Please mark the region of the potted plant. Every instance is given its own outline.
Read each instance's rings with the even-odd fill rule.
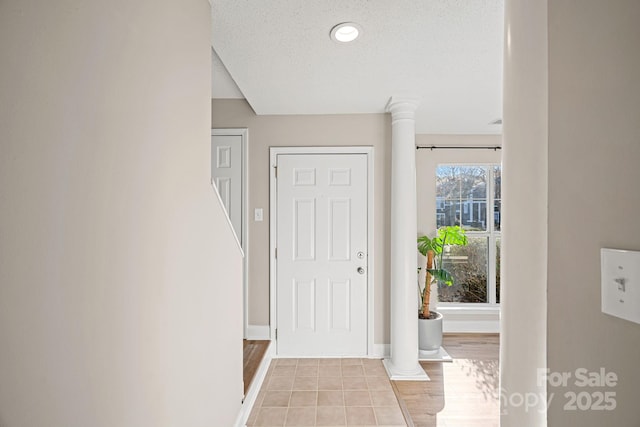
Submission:
[[[467,238],[464,230],[459,226],[447,226],[439,228],[436,237],[421,236],[417,238],[418,250],[427,260],[424,286],[422,290],[419,283],[418,288],[421,303],[418,311],[419,323],[419,349],[423,351],[437,351],[442,346],[442,314],[430,310],[430,304],[431,290],[433,282],[448,286],[453,285],[453,278],[450,272],[443,268],[443,256],[447,247],[456,245],[463,246],[467,244]]]

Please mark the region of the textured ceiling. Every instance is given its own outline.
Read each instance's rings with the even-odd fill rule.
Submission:
[[[326,114],[382,112],[391,96],[420,97],[421,103],[416,115],[417,133],[501,133],[501,126],[488,124],[502,116],[502,76],[503,0],[268,0],[212,0],[213,26],[213,46],[225,66],[214,70],[222,80],[226,69],[257,114]],[[338,44],[328,37],[333,25],[346,21],[356,22],[364,28],[361,37],[351,44]]]

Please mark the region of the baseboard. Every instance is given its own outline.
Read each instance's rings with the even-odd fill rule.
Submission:
[[[260,365],[255,375],[252,383],[247,391],[240,411],[235,422],[234,427],[246,427],[246,423],[251,413],[258,394],[266,376],[269,366],[274,355],[275,346],[270,342]]]
[[[270,340],[270,329],[269,325],[247,325],[247,335],[246,340]]]
[[[388,358],[390,355],[390,344],[373,344],[372,348],[372,352],[367,355],[363,357],[374,359],[379,359]],[[300,358],[311,357],[309,356],[304,356],[288,355],[284,357],[296,357]],[[327,357],[329,358],[337,356],[310,356],[315,358],[318,357]],[[273,358],[279,358],[275,353],[275,349],[273,353]]]
[[[373,354],[370,355],[371,358],[386,358],[390,357],[390,344],[374,344],[373,347]]]

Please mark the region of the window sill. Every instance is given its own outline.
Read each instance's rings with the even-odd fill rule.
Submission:
[[[436,310],[444,315],[444,314],[457,315],[491,315],[499,317],[500,313],[500,306],[470,306],[468,307],[456,305],[439,305]]]

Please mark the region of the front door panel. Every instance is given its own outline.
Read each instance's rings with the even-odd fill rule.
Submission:
[[[367,353],[367,190],[367,156],[363,154],[298,154],[294,155],[277,155],[277,284],[277,351],[280,356],[361,356]]]

